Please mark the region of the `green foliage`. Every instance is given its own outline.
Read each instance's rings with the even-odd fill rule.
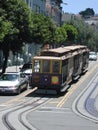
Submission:
[[[38,13],[32,15],[33,19],[33,26],[34,24],[33,33],[33,40],[35,43],[42,44],[52,44],[50,43],[53,41],[49,40],[53,38],[53,31],[55,30],[56,26],[55,25],[50,18],[44,15],[40,14],[36,14]]]
[[[10,33],[10,32],[12,25],[9,21],[3,21],[0,17],[0,42],[2,42],[5,36],[9,33]]]
[[[88,46],[91,50],[96,51],[98,51],[98,31],[94,31],[93,30],[92,35],[88,40]]]
[[[33,19],[33,26],[34,24],[33,33],[33,40],[35,43],[44,45],[45,44],[51,44],[51,45],[63,43],[66,39],[67,38],[66,29],[65,31],[63,27],[57,27],[53,21],[52,20],[52,19],[44,15],[40,14],[34,14],[32,15]]]
[[[78,33],[76,41],[76,44],[81,44],[86,45],[92,50],[94,50],[98,48],[98,31],[90,25],[89,25],[86,23],[85,23],[83,19],[79,17],[73,17],[75,18],[68,20],[70,21],[65,22],[65,23],[73,25],[73,26],[77,29]]]
[[[82,15],[83,18],[87,18],[91,16],[94,16],[95,13],[93,9],[92,8],[88,8],[85,10],[80,12],[79,14]]]
[[[12,35],[16,33],[17,33],[17,29],[15,28],[13,28],[13,26],[12,22],[7,19],[6,18],[7,14],[6,14],[5,10],[4,10],[0,8],[0,42],[3,42],[5,37],[8,35]],[[0,48],[2,47],[1,45]]]
[[[79,34],[77,39],[77,43],[80,44],[86,45],[90,48],[92,48],[93,47],[94,49],[97,43],[95,39],[96,39],[96,35],[95,34],[94,36],[95,32],[98,34],[98,32],[95,31],[95,29],[91,26],[87,24],[81,19],[79,20],[80,19],[75,19],[75,23],[77,23],[75,25],[78,31],[78,35]]]
[[[77,36],[77,31],[75,27],[71,25],[67,25],[65,28],[64,26],[58,27],[56,26],[51,19],[43,15],[37,14],[33,14],[33,22],[34,26],[33,30],[34,36],[33,34],[33,39],[35,43],[44,44],[48,44],[46,43],[50,44],[55,45],[53,44],[58,44],[58,45],[66,41],[66,39],[70,41],[73,40],[75,40]],[[70,34],[67,32],[70,31]]]
[[[75,26],[78,32],[77,41],[78,44],[82,43],[80,44],[85,44],[87,40],[86,38],[89,37],[86,35],[90,34],[87,32],[89,32],[88,29],[88,25],[81,19],[76,18],[72,20],[71,23],[71,24]],[[88,34],[87,34],[87,33],[88,33]]]
[[[67,37],[67,33],[63,26],[62,27],[58,27],[55,32],[55,38],[54,39],[55,43],[60,44],[66,41]]]
[[[73,25],[69,24],[64,24],[63,26],[65,31],[67,32],[67,41],[74,43],[77,38],[78,32],[77,30]]]
[[[10,48],[8,49],[11,49],[13,51],[17,51],[19,49],[21,49],[21,47],[23,43],[23,42],[27,42],[31,40],[30,37],[31,30],[32,26],[30,14],[31,14],[29,9],[25,3],[21,0],[7,0],[0,2],[0,9],[1,7],[0,14],[0,18],[4,21],[0,23],[3,25],[1,26],[2,32],[1,31],[2,35],[1,36],[3,41],[2,43],[3,47],[5,42],[6,45],[6,43],[10,44]],[[3,19],[2,17],[3,15]],[[18,46],[18,49],[17,48]]]
[[[4,70],[6,66],[9,53],[10,50],[14,51],[12,52],[14,53],[20,51],[24,43],[29,42],[33,41],[32,40],[32,30],[33,26],[31,16],[31,12],[26,3],[23,2],[23,0],[4,0],[2,1],[0,0],[0,49],[2,49],[3,53],[4,56],[6,61],[4,62],[5,66],[4,64]]]

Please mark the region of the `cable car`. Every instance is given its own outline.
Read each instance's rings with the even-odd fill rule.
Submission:
[[[32,79],[31,77],[32,86],[37,87],[40,89],[50,90],[54,90],[58,93],[65,91],[69,86],[70,83],[74,80],[75,80],[80,77],[81,73],[85,72],[87,70],[88,66],[89,57],[88,56],[89,51],[87,47],[85,46],[79,45],[75,45],[73,46],[69,46],[56,48],[52,49],[44,50],[41,51],[40,55],[33,57],[32,62]]]

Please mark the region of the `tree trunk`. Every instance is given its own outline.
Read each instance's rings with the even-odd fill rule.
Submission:
[[[2,73],[5,73],[7,66],[8,59],[9,53],[10,52],[5,51],[7,52],[3,52],[4,60],[3,62]]]

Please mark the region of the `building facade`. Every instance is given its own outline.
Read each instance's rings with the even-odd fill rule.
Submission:
[[[45,13],[45,10],[46,0],[25,0],[25,1],[27,4],[31,9],[32,10],[35,12],[37,12],[43,14]]]
[[[37,12],[41,14],[44,14],[52,18],[57,25],[60,26],[61,26],[61,22],[62,12],[62,7],[61,6],[62,0],[24,0],[31,9],[32,10],[35,12]]]
[[[61,26],[62,10],[61,4],[63,2],[60,0],[46,0],[46,15],[50,16],[58,26]]]

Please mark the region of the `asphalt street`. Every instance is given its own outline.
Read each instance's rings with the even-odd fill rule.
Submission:
[[[98,122],[98,73],[96,73],[96,74],[92,79],[87,86],[76,99],[74,103],[73,107],[76,113],[77,113],[76,108],[77,106],[78,111],[78,115],[79,113],[83,116],[85,116],[85,117],[90,119],[90,120]],[[76,104],[78,105],[75,105]]]
[[[80,81],[75,84],[71,85],[74,86],[70,89],[68,90],[70,91],[63,96],[58,98],[54,98],[47,103],[34,110],[28,111],[30,112],[25,113],[25,119],[29,120],[27,121],[29,122],[25,121],[32,126],[33,126],[34,130],[55,130],[53,129],[60,130],[89,130],[97,130],[98,128],[98,86],[98,73],[95,73],[98,72],[98,64],[96,64],[96,68],[92,71],[91,67],[90,69],[85,75],[80,78]],[[8,67],[6,71],[9,72],[15,71],[19,71],[19,68],[22,66],[11,66],[13,67]],[[92,76],[92,73],[94,70],[95,72],[94,72]],[[78,87],[79,86],[81,87]]]

